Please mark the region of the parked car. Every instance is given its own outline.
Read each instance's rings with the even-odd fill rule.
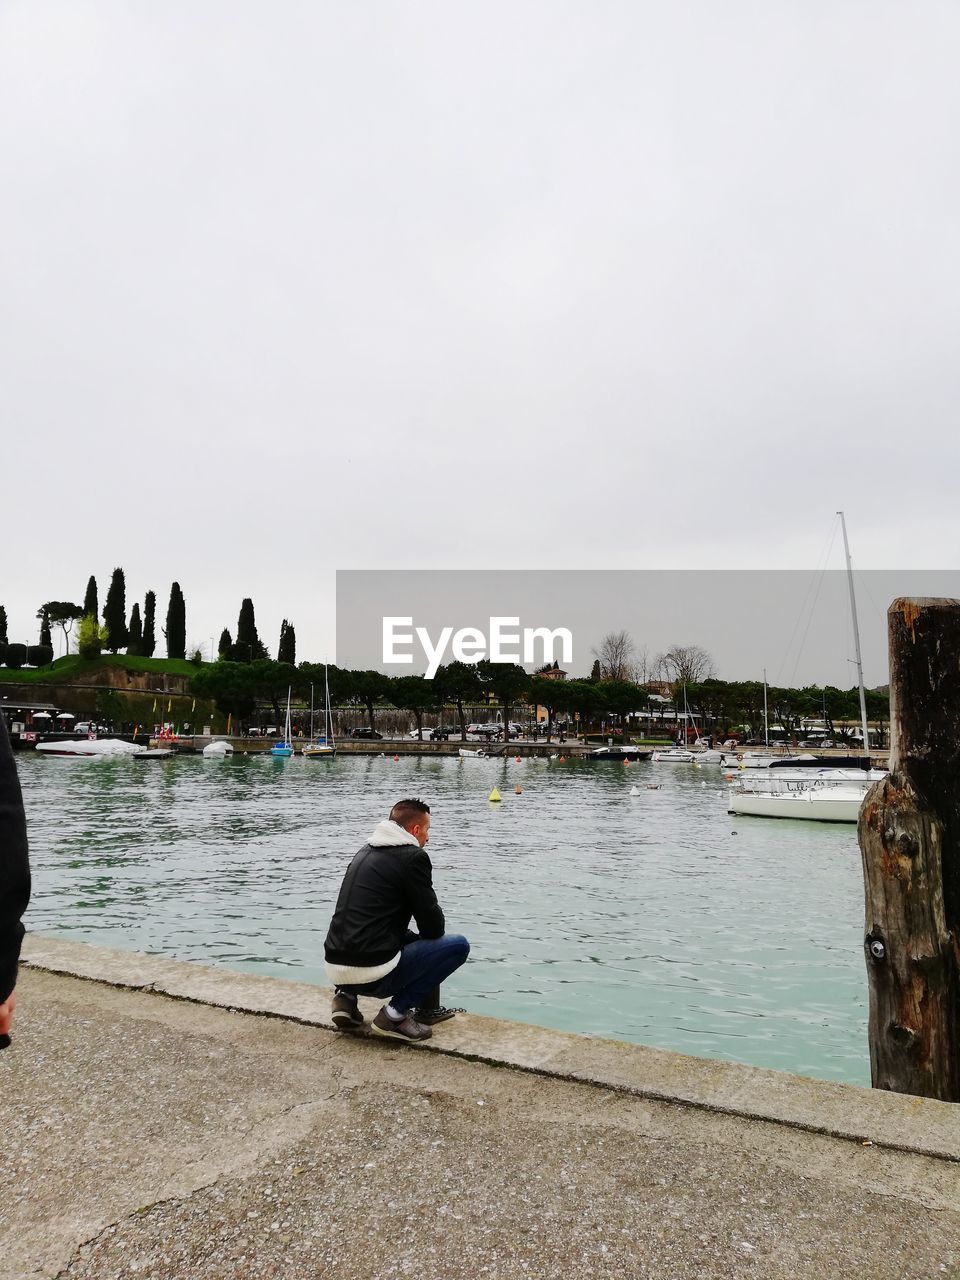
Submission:
[[[489,739],[499,738],[501,735],[501,726],[494,723],[471,725],[471,730],[477,737],[481,737]]]
[[[364,726],[353,729],[349,736],[353,739],[383,740],[383,734],[371,728]]]

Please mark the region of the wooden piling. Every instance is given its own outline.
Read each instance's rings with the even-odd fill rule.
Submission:
[[[960,1101],[960,773],[960,601],[900,597],[888,609],[891,706],[890,776],[870,789],[861,810],[858,829],[865,886],[865,953],[869,985],[869,1042],[873,1087],[950,1101]]]

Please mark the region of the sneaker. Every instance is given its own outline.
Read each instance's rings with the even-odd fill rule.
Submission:
[[[458,1013],[465,1013],[463,1008],[438,1006],[431,1008],[419,1008],[411,1011],[412,1016],[422,1025],[431,1026],[454,1017]]]
[[[364,1024],[364,1019],[355,996],[338,992],[333,996],[331,1019],[338,1030],[350,1030],[358,1028]]]
[[[427,1040],[433,1035],[430,1028],[418,1022],[409,1013],[401,1022],[391,1019],[383,1006],[371,1023],[371,1031],[376,1035],[414,1043]]]

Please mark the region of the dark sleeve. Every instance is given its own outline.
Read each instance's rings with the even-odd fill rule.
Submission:
[[[7,999],[15,986],[21,943],[24,931],[21,919],[30,898],[30,879],[24,810],[19,782],[4,719],[0,713],[0,1004]]]
[[[428,856],[421,848],[409,860],[406,871],[406,881],[410,910],[416,922],[420,936],[427,939],[439,938],[445,932],[445,921],[432,884],[432,866]]]

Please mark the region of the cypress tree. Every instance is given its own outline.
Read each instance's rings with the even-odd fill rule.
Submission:
[[[233,644],[230,632],[227,628],[224,628],[219,639],[218,650],[218,658],[228,658]]]
[[[53,649],[48,612],[45,607],[42,611],[39,644]]]
[[[127,633],[125,599],[125,580],[124,571],[119,567],[114,569],[109,587],[103,612],[104,623],[108,633],[107,646],[114,655],[127,644]]]
[[[602,677],[601,665],[599,659],[596,659],[593,664],[591,671],[590,679],[595,682],[600,681]]]
[[[237,656],[240,661],[251,661],[269,656],[260,639],[256,628],[254,606],[251,598],[243,598],[238,620],[236,644]]]
[[[140,655],[142,650],[143,632],[139,603],[135,602],[132,608],[128,629],[127,646],[127,653],[135,656]]]
[[[7,626],[8,628],[7,614],[4,606],[0,605],[0,644],[6,644],[8,640]]]
[[[166,626],[164,630],[166,641],[168,659],[184,659],[186,643],[185,602],[182,591],[178,583],[174,581],[172,585],[166,618]]]
[[[277,657],[278,662],[295,665],[296,640],[294,626],[284,619],[281,628]]]
[[[147,657],[153,656],[156,647],[155,632],[155,613],[156,597],[154,591],[147,591],[145,598],[143,625],[143,634],[140,647],[142,656]]]
[[[95,575],[91,575],[88,582],[82,608],[83,617],[91,613],[97,619],[99,615],[98,592]]]

